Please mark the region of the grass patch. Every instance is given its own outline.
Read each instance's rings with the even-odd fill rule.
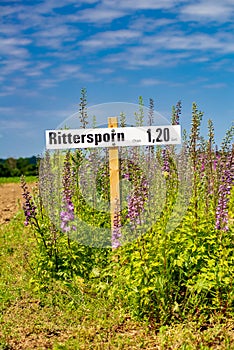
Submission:
[[[186,323],[176,323],[169,326],[158,327],[143,321],[137,321],[127,314],[118,302],[114,302],[91,293],[87,286],[79,280],[75,280],[70,284],[59,281],[51,281],[42,289],[36,288],[31,282],[33,278],[33,273],[28,262],[35,249],[35,244],[32,231],[27,227],[23,226],[23,213],[19,212],[8,225],[3,225],[0,229],[0,329],[0,349],[44,349],[63,350],[86,349],[171,349],[189,350],[196,349],[234,349],[234,322],[229,319],[222,319],[216,314],[212,319],[195,323],[191,320]]]
[[[0,186],[1,184],[10,183],[20,183],[20,177],[0,177]],[[38,180],[37,176],[26,176],[25,179],[27,183],[32,183],[37,181]]]

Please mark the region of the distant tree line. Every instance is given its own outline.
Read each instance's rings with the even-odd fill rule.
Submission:
[[[36,176],[38,173],[38,160],[36,156],[31,156],[33,157],[25,158],[21,158],[23,157],[16,159],[14,158],[0,159],[0,177],[14,177],[23,175],[28,176]]]

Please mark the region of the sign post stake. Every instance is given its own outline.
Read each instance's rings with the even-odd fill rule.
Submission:
[[[109,161],[110,183],[110,206],[111,218],[111,222],[112,234],[115,227],[115,215],[118,215],[120,207],[120,195],[119,174],[119,156],[118,147],[113,147],[109,148]],[[108,127],[114,129],[118,127],[118,118],[116,117],[109,117],[108,120]]]

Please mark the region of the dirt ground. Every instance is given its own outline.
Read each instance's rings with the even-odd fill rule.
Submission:
[[[8,183],[0,185],[0,225],[1,225],[10,221],[12,217],[16,214],[18,210],[22,208],[22,190],[20,186],[20,183]]]

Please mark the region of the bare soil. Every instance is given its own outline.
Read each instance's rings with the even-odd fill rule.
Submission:
[[[0,187],[0,225],[7,223],[11,220],[14,216],[22,207],[23,200],[22,195],[22,190],[20,184],[21,183],[7,183],[5,184],[1,184]]]

